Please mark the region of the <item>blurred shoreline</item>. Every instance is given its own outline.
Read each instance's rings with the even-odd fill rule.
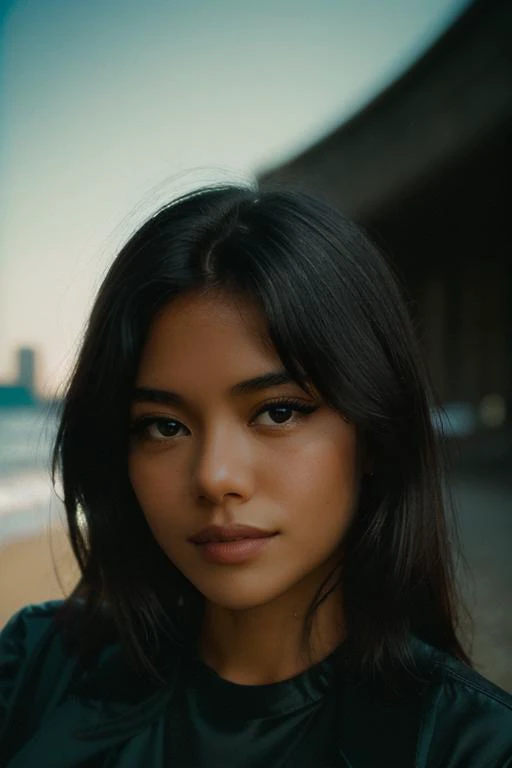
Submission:
[[[50,470],[50,455],[57,427],[57,409],[45,402],[34,407],[0,408],[0,628],[18,608],[28,604],[66,596],[78,579],[78,570],[66,536],[64,508],[52,486]]]

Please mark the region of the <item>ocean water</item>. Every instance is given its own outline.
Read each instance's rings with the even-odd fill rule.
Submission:
[[[0,545],[4,545],[10,540],[37,533],[47,528],[53,522],[62,517],[62,505],[52,486],[50,474],[51,452],[57,426],[57,415],[47,406],[31,408],[0,408]]]

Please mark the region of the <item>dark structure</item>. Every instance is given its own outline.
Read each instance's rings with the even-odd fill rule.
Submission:
[[[290,182],[315,191],[358,219],[396,262],[410,294],[436,387],[444,401],[463,401],[477,407],[487,401],[496,412],[501,402],[510,422],[512,406],[512,258],[509,225],[512,179],[512,3],[507,0],[476,0],[436,44],[397,81],[340,128],[288,164],[263,174],[262,179]]]

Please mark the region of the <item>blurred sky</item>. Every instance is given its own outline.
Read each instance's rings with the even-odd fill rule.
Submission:
[[[0,0],[1,65],[0,312],[0,380],[7,381],[15,375],[15,349],[22,344],[38,348],[38,386],[51,394],[68,371],[95,291],[117,248],[144,217],[170,195],[203,181],[249,177],[290,157],[337,126],[410,65],[469,3],[463,0],[161,0]]]

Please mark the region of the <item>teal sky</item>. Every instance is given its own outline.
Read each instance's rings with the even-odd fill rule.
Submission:
[[[21,344],[39,349],[39,387],[52,392],[68,371],[94,293],[119,244],[152,208],[183,187],[220,178],[247,178],[290,157],[336,127],[409,66],[468,4],[466,0],[273,0],[181,0],[5,0],[0,7],[1,61],[0,127],[2,176],[0,195],[0,381],[14,376],[14,350]]]

